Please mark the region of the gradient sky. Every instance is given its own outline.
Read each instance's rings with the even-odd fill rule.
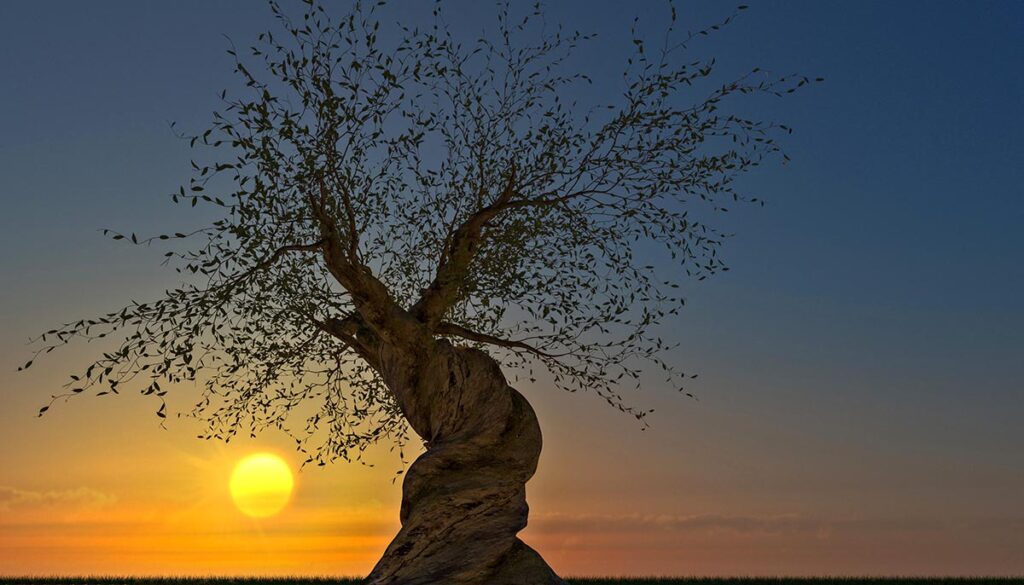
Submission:
[[[719,224],[737,233],[725,251],[733,271],[688,288],[688,309],[670,331],[684,345],[671,360],[700,374],[692,402],[653,384],[632,403],[657,409],[647,432],[594,397],[558,394],[543,384],[522,389],[537,409],[547,441],[538,474],[529,485],[531,524],[524,535],[563,574],[1024,574],[1024,196],[1024,79],[1024,2],[770,2],[754,1],[736,24],[697,52],[716,55],[728,71],[759,66],[826,77],[827,82],[787,99],[760,101],[751,110],[796,128],[784,144],[794,162],[751,174],[744,183],[769,205],[735,210]],[[100,237],[100,227],[160,233],[194,225],[201,219],[168,205],[165,196],[188,178],[189,150],[167,128],[170,119],[187,129],[204,127],[223,87],[233,87],[224,33],[243,46],[269,24],[269,10],[260,2],[0,2],[0,557],[0,575],[102,573],[161,574],[366,574],[397,527],[397,460],[381,452],[374,468],[340,464],[301,472],[293,504],[275,518],[255,522],[231,505],[226,482],[234,461],[255,450],[274,450],[295,464],[288,438],[272,433],[230,446],[196,441],[194,424],[172,419],[163,430],[143,396],[81,400],[35,419],[38,407],[90,353],[87,345],[55,353],[27,373],[16,374],[31,336],[56,324],[112,309],[130,298],[150,299],[175,280],[157,266],[161,251],[133,249]],[[665,16],[662,3],[552,2],[547,17],[600,35],[576,64],[596,76],[621,59],[629,45],[627,25],[634,9],[649,23]],[[476,33],[489,21],[490,3],[454,2],[452,23]],[[727,12],[731,4],[692,2],[682,3],[681,16],[699,23]],[[404,18],[424,18],[426,5],[403,4]]]

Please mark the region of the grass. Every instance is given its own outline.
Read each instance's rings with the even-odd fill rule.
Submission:
[[[951,577],[931,578],[909,577],[847,577],[775,578],[617,578],[610,577],[582,578],[567,578],[568,583],[574,585],[824,585],[999,585],[1024,584],[1024,576],[1018,577]],[[360,584],[362,579],[325,577],[313,578],[150,578],[108,577],[0,577],[0,585],[249,585],[289,585]]]

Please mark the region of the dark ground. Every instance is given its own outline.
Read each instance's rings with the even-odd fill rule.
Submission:
[[[1017,577],[927,578],[774,578],[568,578],[569,584],[588,585],[813,585],[1024,585],[1024,576]],[[247,585],[294,585],[359,584],[361,580],[348,578],[130,578],[104,577],[38,578],[0,577],[0,585]]]

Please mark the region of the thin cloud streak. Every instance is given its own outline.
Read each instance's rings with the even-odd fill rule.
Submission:
[[[60,490],[37,491],[20,489],[12,486],[0,486],[0,510],[6,511],[23,508],[38,507],[72,506],[84,508],[100,508],[110,506],[117,502],[116,496],[85,487]]]
[[[858,533],[882,531],[891,533],[977,530],[1015,532],[1024,530],[1024,517],[961,518],[941,519],[921,517],[889,518],[819,518],[793,514],[754,516],[741,516],[710,514],[688,515],[642,515],[557,514],[536,514],[531,520],[531,526],[536,534],[602,532],[626,533],[659,531],[685,533],[690,532],[703,533],[726,532],[741,534],[812,534],[827,536],[835,532]]]

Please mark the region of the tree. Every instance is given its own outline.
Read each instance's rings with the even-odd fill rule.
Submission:
[[[724,268],[717,252],[723,236],[703,219],[744,198],[734,187],[735,178],[778,152],[775,135],[788,129],[725,111],[735,97],[750,94],[781,95],[809,82],[805,77],[772,77],[758,70],[726,83],[713,83],[714,60],[685,59],[689,43],[729,23],[733,17],[695,34],[678,35],[674,7],[662,47],[649,48],[634,25],[634,53],[627,63],[622,96],[612,105],[584,107],[564,99],[569,88],[591,82],[563,65],[588,35],[539,29],[539,7],[514,22],[508,6],[499,7],[495,34],[468,43],[458,41],[436,10],[433,28],[401,31],[398,42],[383,41],[376,7],[357,3],[339,18],[313,3],[295,20],[273,3],[280,30],[264,33],[246,57],[231,51],[247,91],[228,98],[208,130],[188,140],[212,162],[194,164],[194,177],[171,197],[176,204],[218,206],[220,217],[203,230],[144,238],[107,231],[108,236],[138,244],[188,240],[165,254],[186,280],[154,302],[134,303],[102,317],[70,323],[43,335],[40,353],[81,338],[116,337],[119,344],[75,377],[56,401],[85,392],[116,393],[133,383],[160,401],[158,416],[166,417],[165,394],[178,382],[201,381],[204,393],[193,414],[208,422],[207,437],[224,438],[269,427],[293,430],[289,416],[307,417],[297,443],[313,463],[357,459],[376,441],[406,446],[410,428],[425,448],[403,478],[402,528],[368,578],[370,583],[561,583],[541,557],[516,537],[528,520],[524,486],[535,471],[541,448],[541,431],[531,406],[508,382],[506,374],[534,380],[535,365],[544,368],[559,389],[590,391],[642,421],[646,413],[622,401],[620,389],[653,366],[680,388],[683,374],[662,358],[670,348],[653,330],[682,306],[676,289],[683,274],[701,279]],[[668,276],[636,256],[654,244],[674,260]]]

